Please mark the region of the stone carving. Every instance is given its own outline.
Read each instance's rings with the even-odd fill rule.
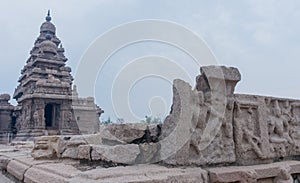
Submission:
[[[34,126],[40,128],[38,127],[43,128],[45,119],[44,116],[44,111],[43,109],[39,109],[35,111],[33,115],[34,122]]]
[[[56,78],[51,74],[48,74],[48,77],[47,82],[52,83],[60,83],[60,80]]]
[[[244,137],[243,137],[250,145],[250,149],[254,150],[257,156],[263,159],[265,158],[265,156],[262,151],[262,142],[260,139],[260,137],[255,135],[255,121],[252,119],[254,115],[254,113],[251,106],[250,106],[247,111],[248,115],[245,120],[246,126],[246,127],[242,129],[243,131]],[[242,113],[239,104],[237,107],[237,115],[242,115]],[[257,110],[256,108],[255,110]]]
[[[300,173],[300,161],[282,161],[286,159],[298,158],[300,152],[299,148],[300,110],[300,101],[287,99],[250,95],[233,94],[234,87],[239,77],[225,74],[237,74],[236,69],[220,67],[224,72],[223,80],[225,84],[225,89],[220,89],[221,79],[207,75],[204,71],[211,72],[215,67],[202,69],[202,75],[198,76],[196,89],[192,90],[189,84],[180,80],[175,80],[173,88],[173,103],[170,114],[163,123],[161,127],[142,126],[137,124],[115,124],[104,126],[99,134],[82,136],[58,136],[59,144],[49,139],[48,148],[43,149],[38,146],[33,149],[32,154],[35,158],[44,158],[50,156],[54,158],[71,158],[101,163],[107,166],[113,166],[151,163],[158,162],[163,165],[182,166],[205,166],[208,173],[209,178],[206,182],[226,183],[233,182],[250,183],[267,182],[296,182]],[[210,136],[205,136],[206,131],[212,122],[214,128],[209,130]],[[224,114],[220,114],[220,101],[224,101],[223,106]],[[43,137],[36,139],[36,144],[43,144]],[[252,165],[254,166],[227,166],[230,165]],[[221,91],[225,91],[223,100]],[[49,153],[51,149],[55,149],[51,155]],[[211,168],[217,166],[224,165],[220,168]],[[120,155],[125,153],[126,156]]]
[[[173,104],[170,115],[166,119],[162,127],[162,139],[168,137],[180,122],[180,119],[183,118],[186,126],[192,126],[186,131],[191,131],[189,140],[173,155],[164,161],[166,164],[194,164],[198,165],[211,164],[215,164],[235,161],[235,155],[234,150],[232,121],[233,101],[233,93],[235,85],[240,79],[240,75],[235,68],[218,67],[213,66],[209,67],[201,67],[201,75],[197,77],[197,85],[195,90],[192,90],[188,84],[182,81],[176,80],[174,81]],[[220,90],[220,86],[224,88]]]
[[[290,167],[283,167],[279,169],[281,170],[280,171],[276,178],[274,179],[274,183],[290,183],[294,182],[292,177],[290,173]]]
[[[297,139],[297,129],[299,125],[297,121],[298,110],[296,106],[300,103],[296,100],[292,101],[291,100],[260,96],[240,95],[236,94],[235,97],[236,102],[234,122],[235,130],[235,139],[237,150],[237,155],[239,160],[239,164],[250,164],[271,162],[278,158],[293,156],[299,154],[299,139]],[[252,127],[248,126],[252,123]]]
[[[71,68],[66,65],[67,58],[64,55],[64,50],[62,47],[61,42],[56,36],[56,28],[51,22],[51,18],[49,18],[40,26],[40,34],[36,40],[34,46],[30,52],[30,56],[21,72],[21,75],[18,81],[19,85],[15,90],[13,98],[17,100],[20,114],[18,117],[16,126],[18,131],[17,140],[26,140],[24,137],[30,138],[34,136],[39,136],[45,134],[49,134],[47,130],[51,130],[51,134],[79,134],[79,129],[74,118],[72,102],[72,84],[73,78],[71,75]],[[95,113],[95,119],[92,119],[98,121],[102,111],[101,111],[99,107],[89,113]],[[79,108],[79,112],[85,110],[85,108]],[[84,115],[83,119],[87,117]]]
[[[289,120],[289,115],[285,115],[282,113],[277,100],[274,101],[275,105],[273,109],[273,114],[268,122],[269,128],[270,142],[273,143],[288,143],[293,144],[293,142],[289,135],[289,124],[290,118]]]
[[[72,120],[72,112],[71,111],[67,111],[67,113],[66,111],[64,116],[65,120],[66,123],[65,124],[65,127],[68,127],[66,128],[70,127]]]
[[[63,134],[63,136],[45,136],[36,138],[32,154],[35,159],[52,158],[70,158],[103,163],[108,166],[129,165],[141,163],[154,163],[158,162],[164,165],[206,166],[210,182],[240,182],[244,183],[267,182],[280,183],[298,181],[300,172],[300,163],[295,161],[274,162],[289,159],[299,159],[300,151],[300,100],[296,100],[262,96],[234,94],[235,87],[241,78],[239,71],[235,68],[220,66],[207,66],[200,69],[201,75],[197,76],[195,89],[187,83],[178,79],[174,80],[173,91],[173,104],[170,112],[163,124],[154,126],[142,124],[116,124],[104,126],[99,130],[99,118],[103,110],[96,105],[93,97],[80,98],[75,86],[71,88],[73,79],[71,75],[71,68],[66,66],[67,57],[65,58],[61,42],[56,36],[56,29],[48,15],[40,30],[40,34],[35,42],[25,66],[22,70],[13,98],[18,101],[18,106],[14,107],[9,104],[10,96],[6,94],[0,95],[0,134],[10,132],[16,125],[19,138],[24,136],[23,140],[45,134]],[[229,165],[244,165],[263,164],[252,166],[241,166],[225,168],[210,168],[210,166]],[[78,132],[85,133],[97,133],[97,134],[77,136]]]

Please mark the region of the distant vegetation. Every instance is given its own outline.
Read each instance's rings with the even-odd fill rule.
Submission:
[[[154,123],[157,124],[158,123],[162,123],[162,121],[160,117],[156,117],[152,118],[151,116],[145,116],[145,120],[140,121],[148,124]]]
[[[112,122],[109,116],[107,120],[103,120],[103,122],[101,119],[101,123],[104,124],[111,124]]]
[[[162,119],[159,117],[157,117],[145,116],[145,119],[140,121],[140,122],[150,124],[154,124],[152,123],[157,124],[162,123]],[[108,124],[115,123],[120,124],[125,123],[125,122],[123,118],[117,118],[117,120],[116,121],[112,121],[110,117],[109,117],[105,120],[101,120],[101,124]]]

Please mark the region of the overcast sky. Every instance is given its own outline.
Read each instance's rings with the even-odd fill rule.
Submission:
[[[73,75],[82,56],[92,42],[100,35],[112,28],[130,21],[149,19],[155,19],[171,21],[179,24],[193,31],[204,39],[216,57],[220,65],[233,66],[238,68],[242,75],[242,80],[236,88],[236,93],[245,93],[293,98],[300,98],[300,61],[299,57],[300,51],[300,1],[294,0],[287,0],[283,1],[273,0],[199,1],[185,1],[167,0],[163,1],[131,0],[91,0],[83,1],[68,0],[60,1],[56,0],[46,1],[34,0],[18,1],[14,0],[6,1],[1,0],[0,5],[0,47],[1,51],[0,58],[0,93],[8,93],[12,95],[17,84],[20,72],[24,65],[35,40],[39,33],[39,28],[45,17],[47,10],[51,8],[52,21],[57,27],[57,35],[61,40],[69,60],[68,65],[72,67]],[[99,74],[95,87],[97,104],[105,110],[105,117],[114,116],[110,98],[110,90],[113,77],[125,64],[136,58],[146,55],[160,55],[171,58],[180,62],[189,62],[189,58],[178,50],[162,44],[144,42],[136,44],[119,51],[108,63],[105,70]],[[153,96],[163,96],[166,110],[160,113],[163,116],[168,113],[172,97],[171,84],[157,78],[148,78],[139,84],[135,85],[130,94],[132,109],[138,116],[149,115],[148,102]],[[194,78],[199,72],[199,68],[186,68]]]

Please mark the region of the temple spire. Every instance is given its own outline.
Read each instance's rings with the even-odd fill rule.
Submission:
[[[49,22],[51,21],[50,11],[49,9],[46,17],[46,21]]]

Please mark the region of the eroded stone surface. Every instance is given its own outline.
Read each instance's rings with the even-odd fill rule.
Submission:
[[[261,165],[245,166],[227,167],[206,169],[209,173],[210,179],[211,182],[224,183],[240,182],[243,183],[267,183],[271,182],[278,183],[290,183],[294,182],[299,181],[300,167],[300,161],[287,161],[285,162],[274,163]]]
[[[10,95],[8,94],[0,94],[0,143],[3,142],[7,143],[9,139],[7,137],[7,133],[12,131],[11,127],[12,119],[11,117],[13,116],[14,106],[13,106],[9,103],[10,97]]]
[[[137,165],[139,166],[134,166],[118,167],[106,169],[102,168],[97,169],[82,173],[70,180],[76,182],[85,182],[90,180],[90,182],[113,182],[126,183],[131,182],[150,183],[169,183],[174,182],[197,183],[207,183],[208,181],[207,172],[200,168],[188,168],[184,169],[178,168],[168,168],[156,165]]]
[[[72,89],[73,78],[71,74],[71,68],[66,65],[68,60],[65,56],[65,51],[59,39],[56,34],[56,26],[52,23],[50,17],[40,27],[40,33],[36,40],[24,67],[18,80],[19,85],[16,88],[12,98],[17,99],[18,105],[14,107],[9,102],[10,98],[10,94],[0,94],[0,137],[6,137],[8,132],[16,134],[18,140],[32,140],[35,136],[50,135],[89,134],[99,132],[99,118],[103,110],[96,105],[93,97],[80,98],[76,90],[76,86]],[[8,142],[11,139],[0,138],[0,142],[4,141]]]
[[[130,144],[126,145],[107,146],[103,145],[93,145],[91,151],[91,156],[92,160],[98,160],[107,161],[107,162],[111,161],[115,163],[128,164],[135,164],[136,159],[140,152],[139,146],[135,144]]]
[[[299,119],[300,113],[300,101],[270,97],[243,95],[235,95],[235,115],[234,119],[235,133],[235,138],[238,161],[239,164],[254,164],[270,162],[282,158],[282,159],[295,156],[300,154],[300,134],[299,136],[300,123]]]
[[[72,160],[65,161],[59,160],[35,160],[29,157],[29,153],[27,153],[27,157],[24,157],[25,152],[20,151],[10,152],[9,148],[8,146],[6,151],[1,152],[1,156],[9,162],[6,170],[18,180],[35,183],[44,182],[121,182],[131,182],[150,183],[154,182],[159,183],[182,182],[201,183],[233,183],[237,182],[246,183],[283,183],[299,182],[300,172],[300,161],[287,161],[260,165],[244,166],[230,166],[215,168],[205,168],[205,170],[198,167],[192,168],[185,167],[183,168],[178,167],[176,168],[166,167],[158,165],[142,165],[122,166],[106,168],[101,167],[97,167],[95,169],[80,170],[76,167],[80,166],[78,161]],[[144,150],[150,147],[143,147]],[[84,146],[88,146],[86,145],[80,145],[79,147]],[[137,146],[136,144],[130,144]]]
[[[202,75],[198,76],[196,89],[192,90],[191,86],[186,82],[179,80],[174,80],[173,93],[173,103],[170,115],[166,119],[162,128],[162,139],[175,135],[168,140],[170,145],[176,144],[176,153],[164,160],[165,163],[170,164],[188,165],[191,164],[202,165],[226,163],[230,163],[235,162],[235,148],[233,140],[232,114],[233,112],[233,94],[235,85],[240,79],[240,75],[237,69],[233,68],[219,67],[214,66],[210,67],[205,67],[201,68]],[[169,149],[169,145],[162,145],[162,154]]]
[[[237,165],[246,165],[271,163],[267,165],[261,165],[221,168],[207,168],[210,178],[209,182],[290,182],[297,179],[300,173],[298,161],[286,161],[285,160],[299,157],[299,146],[300,102],[296,100],[250,95],[234,94],[234,87],[241,77],[237,69],[222,67],[203,67],[200,75],[197,79],[197,84],[195,90],[186,82],[175,79],[173,89],[173,103],[171,111],[161,127],[162,133],[159,135],[157,126],[147,131],[147,125],[126,124],[105,126],[99,134],[80,136],[54,136],[48,143],[44,143],[48,137],[42,137],[35,144],[37,145],[33,151],[46,150],[45,157],[47,157],[47,152],[54,152],[54,157],[87,160],[93,162],[97,161],[107,162],[114,166],[153,163],[159,162],[165,164],[176,166],[202,165],[203,167]],[[98,180],[95,175],[79,174],[84,176],[76,176],[76,180]],[[122,178],[112,177],[108,180],[118,181]],[[151,141],[152,137],[158,138],[157,141]],[[122,173],[120,177],[125,177],[130,176]],[[165,182],[164,178],[156,182]],[[276,161],[284,161],[280,163],[273,163]],[[39,144],[40,140],[40,149],[36,148]],[[48,148],[49,144],[54,147]],[[156,181],[154,177],[150,180]]]
[[[24,177],[24,174],[30,166],[31,165],[27,165],[16,160],[12,160],[8,163],[7,168],[7,172],[9,173],[19,180],[21,180],[22,181]]]
[[[157,134],[157,126],[156,124],[136,123],[128,123],[126,124],[115,124],[101,125],[101,132],[106,131],[106,132],[111,134],[111,135],[120,141],[127,142],[125,143],[130,143],[139,138],[143,137],[148,126],[150,132],[149,136],[156,136]]]

